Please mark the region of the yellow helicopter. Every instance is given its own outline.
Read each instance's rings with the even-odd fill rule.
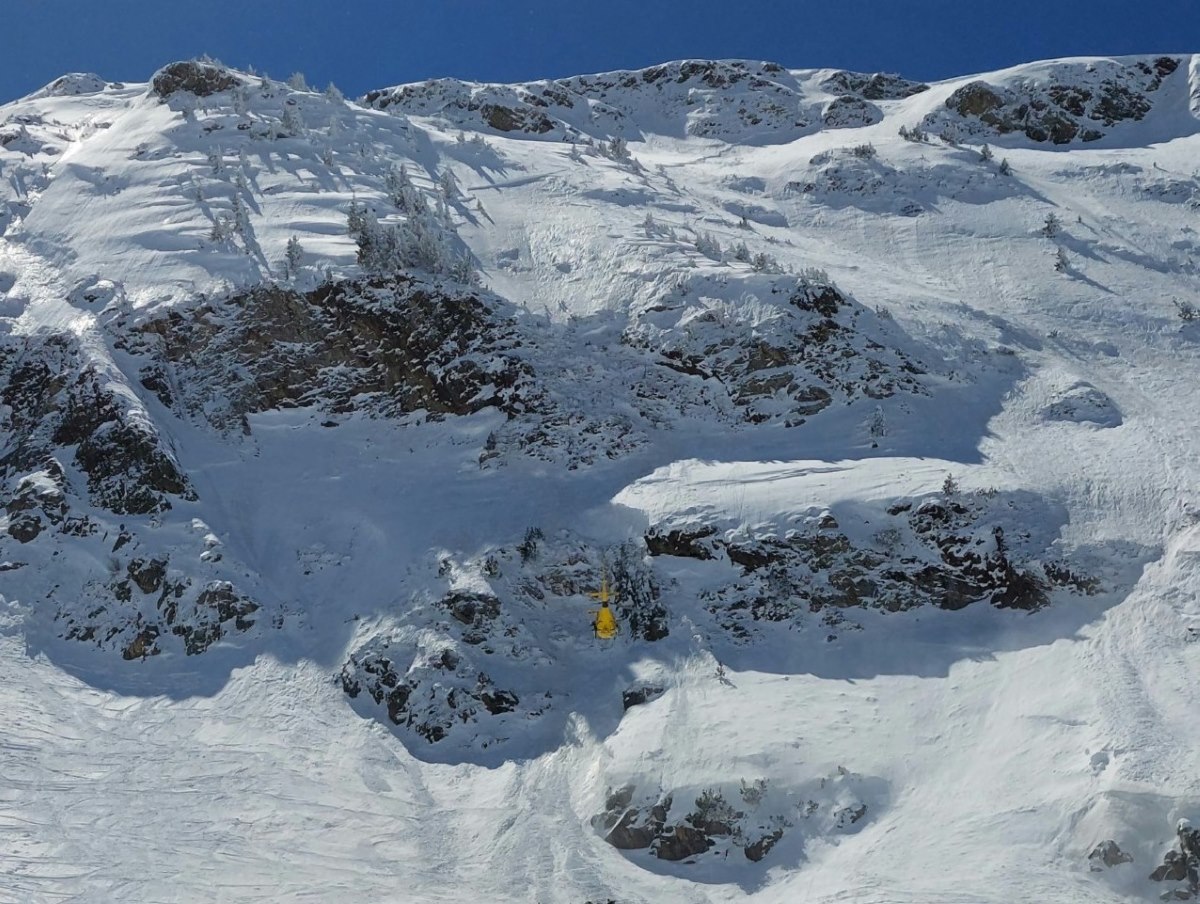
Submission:
[[[596,592],[589,592],[587,595],[600,602],[600,609],[591,611],[594,615],[593,626],[595,636],[601,640],[612,640],[618,632],[618,625],[614,615],[609,606],[610,600],[615,601],[616,597],[615,592],[611,593],[606,572],[602,577],[601,589]]]

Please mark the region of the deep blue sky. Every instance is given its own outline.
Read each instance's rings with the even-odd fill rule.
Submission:
[[[377,87],[445,75],[485,81],[512,81],[641,66],[686,57],[771,59],[792,68],[837,67],[867,71],[895,71],[914,78],[935,79],[1055,56],[1200,51],[1200,1],[1156,0],[1151,3],[1105,0],[1012,0],[987,3],[976,0],[770,0],[464,0],[301,2],[254,0],[6,0],[0,13],[0,102],[26,94],[68,71],[93,71],[110,80],[145,81],[163,63],[206,53],[238,68],[251,65],[280,79],[299,69],[318,87],[334,80],[349,96]]]

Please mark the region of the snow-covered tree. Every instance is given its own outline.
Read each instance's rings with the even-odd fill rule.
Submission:
[[[281,125],[281,130],[286,136],[293,137],[297,137],[303,135],[306,128],[301,114],[297,106],[291,103],[285,103],[282,116]]]
[[[337,86],[331,81],[325,89],[324,94],[327,99],[332,102],[343,102],[345,98],[343,94]]]
[[[877,447],[879,440],[888,434],[888,430],[886,420],[881,406],[877,405],[874,410],[867,423],[867,431],[872,443],[872,448]]]
[[[390,167],[385,175],[385,189],[392,204],[403,212],[411,214],[423,211],[427,206],[411,180],[405,166],[402,165],[398,168],[394,166]]]
[[[246,116],[249,110],[249,93],[244,86],[238,86],[232,92],[232,106],[234,113],[240,116]]]
[[[1059,234],[1061,224],[1059,219],[1055,213],[1051,212],[1046,215],[1041,233],[1045,237],[1052,238]]]
[[[701,254],[714,260],[719,259],[722,255],[722,247],[718,239],[707,232],[697,233],[694,243],[697,251]]]
[[[1058,272],[1066,272],[1070,265],[1069,259],[1064,248],[1060,246],[1057,250],[1055,261],[1055,270]]]
[[[979,155],[984,162],[993,160],[994,155],[989,145],[986,143],[980,146]]]
[[[347,211],[347,231],[350,236],[356,239],[364,234],[368,225],[368,212],[365,205],[353,199]]]
[[[288,78],[287,83],[293,90],[300,91],[308,91],[309,87],[302,72],[296,71]]]
[[[610,158],[617,161],[625,161],[629,160],[631,156],[627,142],[623,137],[613,137],[602,149],[603,153]]]
[[[997,171],[1002,175],[1006,176],[1011,175],[1012,171],[1011,166],[1007,158],[1002,158]]]
[[[288,272],[293,279],[298,272],[303,259],[304,251],[297,237],[293,234],[288,241],[285,252],[286,256]]]
[[[233,231],[248,243],[253,239],[253,232],[248,209],[242,200],[240,194],[235,194],[233,198],[232,225]]]

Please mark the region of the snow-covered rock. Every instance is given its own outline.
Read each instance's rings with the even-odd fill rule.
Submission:
[[[923,121],[923,126],[934,133],[945,132],[957,138],[1022,134],[1032,142],[1049,142],[1057,145],[1100,140],[1118,124],[1141,121],[1153,108],[1160,88],[1181,67],[1181,58],[1164,56],[1152,60],[1071,62],[1048,65],[1038,73],[1015,71],[997,85],[979,79],[957,89],[945,100],[944,109],[930,114]]]

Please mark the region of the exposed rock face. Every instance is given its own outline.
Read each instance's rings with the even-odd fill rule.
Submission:
[[[1180,59],[1163,57],[1150,61],[1141,61],[1128,65],[1106,60],[1085,66],[1065,63],[1052,69],[1043,80],[994,85],[983,81],[973,81],[956,90],[946,101],[944,110],[928,114],[922,125],[933,132],[945,130],[958,137],[1023,133],[1031,142],[1065,144],[1098,140],[1118,123],[1141,120],[1153,107],[1156,91],[1179,67]]]
[[[1092,871],[1099,871],[1133,861],[1133,856],[1123,851],[1114,840],[1107,840],[1097,844],[1088,857]]]
[[[867,100],[889,100],[902,99],[928,90],[930,85],[908,80],[894,74],[881,73],[869,74],[839,71],[827,78],[822,84],[825,89],[845,95],[857,96]]]
[[[1152,881],[1176,883],[1184,883],[1160,896],[1162,900],[1192,900],[1200,896],[1200,830],[1192,829],[1189,820],[1181,819],[1177,826],[1178,849],[1169,850],[1164,858],[1164,862],[1153,871],[1149,877]]]
[[[607,793],[604,810],[592,818],[592,825],[613,847],[626,852],[645,852],[660,861],[698,863],[706,856],[727,858],[730,853],[739,852],[750,862],[761,862],[789,832],[814,836],[857,832],[867,815],[869,807],[856,796],[862,789],[862,777],[839,767],[836,774],[814,781],[809,789],[781,796],[773,793],[762,779],[729,789],[707,788],[695,793],[674,792],[663,795],[640,795],[632,784]],[[680,804],[680,800],[691,800],[690,808]]]
[[[622,702],[624,710],[653,701],[664,693],[664,688],[658,685],[642,684],[622,691]]]
[[[393,278],[327,284],[306,294],[278,286],[265,287],[142,324],[128,347],[152,358],[142,369],[142,382],[164,402],[204,416],[221,429],[246,428],[246,415],[276,408],[316,407],[335,412],[358,410],[394,416],[420,410],[432,417],[471,413],[493,406],[513,416],[530,407],[532,370],[516,351],[522,343],[513,323],[482,295],[398,275]]]
[[[197,97],[205,97],[240,85],[240,80],[220,66],[195,60],[171,63],[155,74],[152,80],[152,91],[164,101],[181,90]]]
[[[856,128],[881,122],[883,115],[882,111],[873,103],[852,95],[844,95],[829,102],[825,107],[822,114],[822,122],[828,128]]]
[[[65,336],[27,339],[20,353],[13,356],[11,366],[0,374],[0,404],[7,406],[8,449],[0,459],[0,482],[7,482],[23,473],[41,469],[57,450],[73,449],[74,463],[85,476],[92,504],[119,514],[147,514],[171,508],[170,498],[195,499],[184,474],[135,396],[123,384],[123,377],[86,360],[75,342]]]
[[[637,71],[627,71],[511,85],[484,85],[444,79],[369,92],[362,100],[367,106],[414,115],[438,115],[464,124],[483,125],[504,133],[558,138],[632,136],[648,124],[635,116],[639,111],[654,110],[659,120],[652,128],[665,128],[668,132],[732,140],[753,136],[784,140],[805,132],[810,122],[800,110],[805,98],[794,76],[776,63],[741,61],[680,61]]]
[[[672,529],[664,531],[653,529],[646,534],[645,539],[648,551],[653,556],[666,555],[707,560],[714,558],[714,554],[709,544],[702,542],[716,534],[716,529],[711,526],[701,526],[693,529]]]
[[[0,540],[21,544],[46,578],[45,595],[61,636],[112,650],[131,660],[156,656],[174,642],[188,655],[202,653],[221,638],[253,628],[259,605],[206,564],[173,567],[168,555],[142,553],[137,531],[161,527],[174,505],[197,498],[171,450],[121,372],[111,365],[90,359],[73,338],[61,335],[11,340],[0,360],[0,429],[5,440],[0,461],[0,504],[6,524]],[[74,568],[76,564],[108,561],[108,580],[93,567]]]
[[[805,277],[787,284],[778,282],[765,299],[750,298],[737,305],[704,298],[702,294],[668,310],[650,312],[625,331],[626,344],[658,354],[660,364],[683,373],[717,381],[747,422],[758,423],[776,420],[797,426],[838,400],[889,397],[899,392],[925,393],[920,377],[927,370],[899,348],[907,342],[874,314],[829,283]]]
[[[341,670],[341,683],[346,694],[353,699],[365,691],[374,702],[385,707],[388,719],[395,725],[408,728],[430,743],[442,741],[458,726],[477,722],[483,718],[517,712],[521,702],[515,692],[497,687],[485,672],[476,670],[467,660],[448,647],[412,662],[407,668],[396,663],[387,643],[356,653]]]
[[[197,587],[196,579],[178,571],[168,569],[168,560],[134,558],[105,585],[86,588],[82,607],[76,601],[60,606],[56,617],[66,638],[92,643],[104,649],[118,650],[126,660],[143,659],[160,654],[167,638],[176,638],[186,655],[199,655],[226,636],[246,632],[255,626],[260,605],[240,592],[229,581],[210,581]]]
[[[363,715],[386,720],[423,747],[453,738],[445,747],[461,751],[463,743],[477,751],[502,745],[511,738],[544,731],[540,725],[548,716],[563,717],[555,709],[561,677],[560,656],[572,656],[578,645],[592,642],[592,600],[585,595],[601,586],[602,575],[607,575],[623,643],[656,641],[669,633],[669,615],[640,543],[600,550],[570,537],[545,538],[533,529],[520,544],[493,549],[478,558],[456,562],[448,558],[431,565],[430,583],[445,586],[444,592],[413,591],[409,605],[422,615],[416,625],[399,616],[389,632],[356,645],[340,673],[343,689]],[[663,692],[661,686],[644,682],[626,690],[625,708],[649,701]]]
[[[1050,590],[1057,586],[1088,595],[1099,591],[1099,581],[1078,573],[1059,560],[1042,558],[1048,538],[1035,538],[1013,526],[1014,518],[1046,518],[1045,513],[1014,514],[1037,504],[1033,500],[1007,498],[995,493],[956,493],[896,504],[869,519],[874,538],[868,544],[853,540],[831,515],[810,518],[807,524],[784,532],[751,534],[743,528],[719,533],[716,525],[708,526],[701,550],[741,568],[741,577],[703,595],[704,603],[725,629],[744,641],[758,635],[755,623],[794,623],[806,613],[821,613],[829,626],[846,624],[843,613],[860,607],[899,611],[925,605],[954,610],[982,600],[1000,608],[1036,609],[1048,604]],[[650,536],[671,536],[670,524],[655,526]],[[662,554],[695,555],[689,545]]]

